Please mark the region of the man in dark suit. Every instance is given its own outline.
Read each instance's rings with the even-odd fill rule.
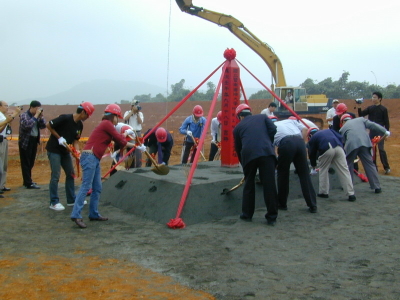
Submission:
[[[378,124],[384,127],[388,132],[390,126],[387,108],[381,105],[382,98],[382,94],[379,92],[374,92],[372,95],[372,99],[373,105],[369,106],[365,109],[361,111],[361,103],[357,102],[358,106],[358,113],[360,117],[368,116],[369,120]],[[386,152],[384,148],[384,139],[382,139],[378,144],[379,153],[380,159],[385,171],[385,174],[389,174],[391,170],[388,161]],[[369,136],[372,140],[375,136],[379,136],[379,132],[375,130],[370,130]],[[376,166],[376,158],[374,163]]]
[[[276,127],[272,121],[264,114],[254,115],[251,114],[251,108],[246,104],[240,104],[236,109],[236,116],[241,120],[233,130],[235,149],[243,169],[245,180],[243,192],[241,219],[248,221],[252,219],[255,208],[255,176],[258,169],[261,183],[263,187],[264,202],[267,208],[267,212],[265,216],[268,225],[275,225],[278,213],[277,208],[277,194],[275,182],[275,176],[276,158],[274,148],[272,144],[274,140],[274,136],[276,132]]]

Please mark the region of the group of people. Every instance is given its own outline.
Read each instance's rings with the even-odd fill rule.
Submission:
[[[335,112],[334,116],[327,112],[327,119],[329,123],[329,129],[321,130],[302,119],[298,120],[294,117],[285,120],[279,121],[268,111],[258,115],[252,115],[251,108],[246,104],[240,104],[236,109],[236,116],[240,121],[234,129],[233,133],[236,151],[243,170],[245,179],[243,191],[241,219],[248,221],[252,220],[255,208],[255,178],[258,170],[261,185],[263,186],[263,195],[267,210],[265,217],[268,225],[275,225],[279,210],[288,210],[287,202],[289,191],[289,183],[290,165],[293,163],[299,178],[303,196],[310,212],[317,213],[317,196],[323,198],[329,198],[329,179],[328,172],[331,165],[335,167],[342,187],[349,201],[356,201],[353,184],[353,172],[355,159],[359,157],[364,167],[371,188],[376,193],[382,193],[376,166],[372,158],[371,150],[372,146],[371,137],[381,136],[380,143],[384,144],[385,139],[390,136],[387,109],[381,105],[382,96],[380,92],[374,92],[372,98],[373,104],[364,110],[359,107],[359,118],[347,112],[347,107],[337,100],[333,101]],[[319,192],[315,192],[311,179],[313,174],[319,174]],[[386,155],[381,155],[386,175],[390,172]],[[275,184],[275,171],[277,175],[277,190]],[[338,130],[335,130],[336,120],[338,121]],[[309,168],[308,159],[309,158],[312,169]],[[254,132],[257,132],[257,139],[254,138]],[[369,115],[369,120],[363,117]]]
[[[340,181],[349,201],[356,201],[352,179],[355,158],[359,157],[362,163],[371,187],[377,193],[381,192],[376,164],[371,155],[371,138],[378,136],[382,137],[378,144],[381,160],[387,175],[391,172],[384,147],[384,140],[390,135],[387,109],[381,105],[382,93],[374,92],[372,98],[373,104],[365,109],[358,108],[359,118],[348,112],[346,105],[334,99],[332,108],[327,113],[328,129],[320,130],[311,122],[305,119],[298,120],[294,117],[279,122],[274,114],[277,105],[273,102],[260,115],[252,115],[251,108],[246,104],[239,105],[236,109],[236,116],[240,120],[233,132],[235,149],[243,169],[245,180],[243,194],[241,220],[252,220],[255,207],[255,179],[257,171],[264,191],[264,200],[267,207],[267,224],[275,225],[279,209],[287,211],[290,165],[293,163],[300,180],[302,193],[311,214],[317,212],[316,197],[329,198],[329,182],[328,171],[331,164],[335,167]],[[133,167],[141,167],[141,154],[148,149],[151,155],[158,154],[158,164],[168,164],[174,142],[171,134],[161,126],[154,130],[150,129],[144,134],[145,140],[135,139],[140,136],[144,119],[138,100],[131,102],[131,109],[122,116],[121,108],[116,104],[111,104],[106,107],[100,124],[92,131],[85,146],[81,150],[79,142],[83,128],[83,122],[91,116],[95,109],[91,102],[82,102],[73,114],[63,114],[46,123],[40,101],[33,100],[27,111],[21,113],[22,108],[17,107],[13,115],[8,114],[8,104],[4,101],[0,101],[0,198],[4,197],[2,193],[11,190],[5,186],[6,181],[8,148],[6,136],[11,134],[11,122],[20,113],[19,139],[18,143],[20,156],[23,185],[28,189],[41,189],[33,180],[31,172],[34,165],[41,129],[47,128],[51,134],[46,146],[47,154],[51,169],[51,177],[49,185],[50,209],[58,211],[65,209],[58,196],[58,184],[62,167],[66,175],[65,190],[68,206],[74,206],[70,217],[81,229],[86,227],[81,214],[82,208],[87,203],[85,199],[90,189],[89,220],[94,221],[105,221],[109,219],[98,212],[98,204],[102,186],[100,161],[112,140],[118,149],[135,149]],[[203,109],[199,104],[193,108],[192,114],[184,120],[178,132],[186,136],[182,153],[182,164],[193,161],[197,148],[198,141],[204,130],[206,122]],[[222,115],[221,110],[211,122],[211,143],[209,160],[213,160],[220,147]],[[80,191],[75,195],[75,174],[71,154],[80,160],[83,173]],[[319,172],[319,191],[316,195],[310,176],[317,173],[317,165]],[[312,169],[310,173],[307,157],[309,158]],[[145,166],[150,166],[152,162],[148,159]],[[125,122],[117,122],[120,118]],[[253,138],[257,131],[257,139]]]

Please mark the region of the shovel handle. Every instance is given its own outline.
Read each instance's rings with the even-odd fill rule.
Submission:
[[[156,168],[159,170],[159,167],[157,163],[153,157],[149,154],[147,150],[144,151],[145,154],[155,167]],[[135,139],[138,144],[141,145],[142,145],[138,136],[136,135]]]
[[[203,152],[199,149],[201,155],[205,162],[206,160],[207,162],[207,160],[204,155]],[[188,135],[191,136],[193,140],[196,145],[197,148],[198,144],[192,134]]]

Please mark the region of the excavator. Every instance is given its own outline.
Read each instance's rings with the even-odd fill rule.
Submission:
[[[231,16],[208,10],[193,5],[192,0],[176,0],[177,4],[182,11],[191,15],[196,16],[226,28],[261,57],[268,67],[271,73],[273,82],[270,88],[298,114],[314,114],[325,113],[328,109],[328,98],[324,94],[314,95],[307,95],[305,88],[297,87],[287,86],[282,64],[279,58],[268,44],[263,42],[259,39],[238,20]],[[273,100],[277,105],[277,111],[281,118],[290,115],[287,109],[276,99]]]

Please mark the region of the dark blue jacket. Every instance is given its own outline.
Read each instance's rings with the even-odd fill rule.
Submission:
[[[262,156],[266,156],[275,155],[275,150],[272,144],[277,130],[273,122],[264,114],[257,114],[259,115],[248,116],[241,120],[236,126],[233,131],[235,147],[235,150],[238,156],[240,162],[243,168],[251,161]]]
[[[311,165],[313,168],[317,165],[316,161],[318,157],[325,153],[329,148],[329,142],[333,148],[337,148],[335,147],[339,146],[343,148],[342,136],[339,133],[332,129],[326,129],[317,132],[312,136],[308,143],[308,152]]]

